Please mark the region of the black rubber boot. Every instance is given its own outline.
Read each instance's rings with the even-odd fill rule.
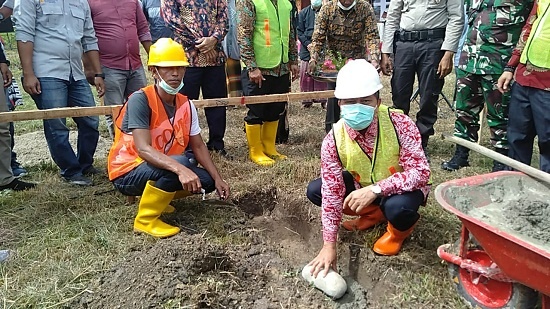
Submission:
[[[511,169],[506,165],[495,160],[493,162],[492,172],[493,172],[509,170]],[[495,151],[503,155],[508,156],[508,149],[499,148],[495,148]]]
[[[469,166],[468,158],[470,149],[460,145],[456,145],[456,148],[454,156],[448,161],[442,163],[441,168],[444,170],[451,171],[455,171],[463,167]]]

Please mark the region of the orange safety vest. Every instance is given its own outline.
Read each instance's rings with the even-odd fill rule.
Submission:
[[[173,120],[168,119],[167,113],[161,100],[157,93],[154,84],[140,89],[145,93],[151,112],[150,130],[152,147],[158,151],[167,155],[181,155],[185,150],[188,144],[191,125],[191,115],[190,104],[186,96],[180,94],[176,94],[176,111]],[[116,129],[115,140],[109,152],[108,161],[108,174],[111,181],[128,173],[144,161],[138,154],[131,132],[126,134],[120,130],[124,116],[126,112],[127,105],[125,103],[116,119]]]

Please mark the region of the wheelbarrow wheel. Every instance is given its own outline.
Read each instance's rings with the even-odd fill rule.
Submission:
[[[534,308],[538,300],[538,296],[537,292],[519,283],[505,282],[478,276],[449,262],[449,273],[459,295],[462,299],[470,308],[493,309],[530,309]],[[485,266],[490,266],[493,262],[489,256],[476,244],[470,244],[468,250],[467,257]],[[455,242],[454,249],[459,248],[459,244]]]

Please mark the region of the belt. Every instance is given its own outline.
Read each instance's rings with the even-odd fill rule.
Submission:
[[[445,28],[439,28],[435,29],[426,30],[410,31],[406,31],[404,30],[396,31],[395,36],[397,40],[402,41],[422,41],[429,40],[444,39],[446,30]]]

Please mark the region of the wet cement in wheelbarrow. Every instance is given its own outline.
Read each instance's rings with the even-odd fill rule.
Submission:
[[[450,204],[462,212],[469,215],[546,251],[550,252],[550,188],[535,180],[526,176],[518,176],[514,175],[491,179],[479,185],[456,187],[449,188],[448,196]]]

